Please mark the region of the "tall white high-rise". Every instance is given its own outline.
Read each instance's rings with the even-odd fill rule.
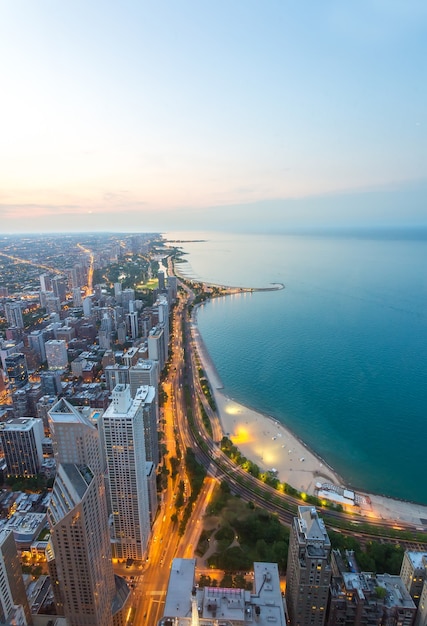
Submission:
[[[116,583],[112,567],[107,506],[103,473],[103,464],[97,429],[87,418],[65,400],[61,399],[48,411],[57,471],[48,512],[51,536],[48,548],[50,574],[55,583],[53,587],[58,611],[64,613],[70,626],[114,626],[113,607],[116,591]]]
[[[133,400],[131,396],[129,385],[118,384],[112,392],[112,402],[103,415],[100,422],[100,430],[105,450],[108,475],[110,507],[114,532],[113,541],[114,556],[123,559],[131,558],[140,561],[145,557],[150,531],[150,512],[146,468],[144,425],[144,392],[137,392]]]
[[[129,380],[131,395],[133,398],[139,392],[144,401],[144,420],[145,434],[146,460],[154,462],[156,469],[160,459],[159,454],[158,429],[159,415],[158,380],[158,365],[156,361],[144,360],[139,360],[135,365],[129,368]]]

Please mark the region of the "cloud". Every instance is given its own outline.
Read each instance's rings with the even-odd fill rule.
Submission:
[[[427,225],[427,212],[425,201],[427,194],[427,180],[403,184],[397,184],[369,190],[308,196],[303,198],[277,198],[235,203],[217,203],[204,207],[175,206],[159,208],[145,201],[126,200],[127,195],[119,192],[104,192],[109,202],[73,204],[23,204],[0,203],[0,212],[3,232],[80,232],[103,231],[136,232],[156,232],[194,230],[217,230],[237,232],[281,232],[294,228],[325,227],[349,227],[374,226],[393,227],[401,225]]]

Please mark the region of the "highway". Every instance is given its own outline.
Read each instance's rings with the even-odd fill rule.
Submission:
[[[201,521],[207,504],[211,497],[216,481],[212,479],[207,479],[189,520],[184,535],[180,536],[178,531],[179,523],[172,521],[171,516],[176,512],[179,520],[181,510],[176,511],[175,502],[179,482],[184,481],[188,494],[189,482],[185,469],[183,458],[178,467],[178,474],[173,478],[169,474],[157,517],[153,526],[151,541],[149,547],[147,560],[139,571],[138,581],[135,585],[134,596],[135,613],[132,621],[135,626],[155,626],[162,617],[169,576],[170,565],[176,556],[191,558],[197,545],[202,527]],[[182,340],[182,318],[185,310],[186,298],[179,298],[172,315],[169,374],[163,384],[163,388],[167,395],[162,411],[161,420],[163,428],[163,441],[167,450],[165,461],[167,468],[171,471],[170,458],[184,456],[186,448],[193,445],[187,425],[186,405],[184,395],[184,364]]]

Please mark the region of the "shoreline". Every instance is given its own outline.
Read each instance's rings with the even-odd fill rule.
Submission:
[[[299,491],[312,495],[317,495],[316,483],[328,483],[342,490],[348,490],[357,493],[358,506],[351,507],[355,512],[367,517],[384,519],[413,524],[419,532],[427,530],[427,505],[413,503],[359,490],[355,491],[345,483],[344,479],[323,459],[312,450],[287,427],[273,417],[258,411],[233,399],[226,394],[223,384],[199,330],[197,319],[200,304],[195,306],[191,321],[191,331],[197,347],[197,351],[217,405],[217,409],[224,435],[228,436],[244,456],[256,464],[264,471],[274,470],[280,481],[287,483]]]
[[[331,477],[332,484],[351,490],[345,483],[341,476],[315,453],[288,428],[273,418],[234,400],[226,395],[223,384],[198,328],[197,319],[198,310],[200,305],[196,305],[191,320],[191,331],[197,347],[197,351],[217,405],[219,417],[224,434],[232,432],[231,427],[237,424],[237,415],[246,416],[246,424],[248,431],[246,443],[240,442],[237,436],[234,440],[235,444],[244,455],[253,462],[257,462],[261,469],[268,470],[274,467],[281,482],[288,482],[292,487],[299,488],[295,482],[297,478],[303,479],[302,485],[310,486],[316,476],[316,471],[323,470]],[[413,530],[427,533],[427,505],[392,498],[384,495],[371,493],[367,491],[357,490],[357,494],[361,496],[363,506],[354,507],[355,512],[367,517],[367,522],[371,518],[393,520],[398,528],[399,521],[414,526]],[[262,453],[259,463],[256,457],[256,447],[262,445],[262,449],[268,450],[273,448],[278,438],[268,438],[268,428],[273,425],[280,428],[281,434],[288,438],[288,443],[293,444],[286,449],[296,451],[298,445],[303,452],[304,460],[295,462],[305,467],[292,467],[292,463],[288,464],[286,473],[286,461],[284,453],[280,458],[285,467],[268,466]],[[196,279],[181,273],[173,262],[173,272],[180,279],[204,283],[202,279]],[[285,475],[290,476],[287,481]]]

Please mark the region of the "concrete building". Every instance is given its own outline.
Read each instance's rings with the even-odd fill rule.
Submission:
[[[165,275],[163,271],[159,271],[157,275],[158,281],[158,288],[161,292],[162,291],[165,289]]]
[[[125,385],[129,384],[129,367],[125,365],[119,365],[115,364],[117,365],[105,366],[104,373],[108,389],[111,391],[119,384]]]
[[[427,580],[425,580],[422,589],[420,596],[417,613],[415,621],[414,626],[427,626]]]
[[[53,277],[51,281],[54,294],[59,300],[61,304],[66,301],[67,287],[66,278],[63,276],[57,276],[59,275]]]
[[[121,291],[121,304],[126,312],[129,312],[129,302],[135,300],[135,293],[134,289],[128,288]]]
[[[16,352],[10,354],[5,357],[5,369],[9,382],[10,390],[15,391],[21,389],[28,383],[28,372],[25,354]]]
[[[83,315],[86,317],[90,317],[92,312],[92,308],[93,300],[92,296],[88,296],[83,299]]]
[[[22,307],[20,302],[6,302],[4,307],[6,319],[9,326],[13,326],[19,328],[24,328],[24,325],[22,313]]]
[[[42,364],[46,359],[45,342],[45,337],[43,331],[37,330],[32,332],[28,335],[28,339],[29,347],[36,352],[39,356]]]
[[[176,300],[177,297],[178,281],[176,276],[170,276],[167,278],[168,292],[169,290],[170,299],[172,302]]]
[[[1,363],[3,370],[6,370],[6,366],[5,361],[6,357],[14,353],[21,353],[24,349],[24,345],[22,341],[8,340],[4,340],[0,339],[0,355]]]
[[[117,599],[115,578],[112,569],[107,507],[103,474],[104,468],[97,429],[84,415],[62,398],[49,412],[49,416],[57,473],[48,510],[48,518],[51,530],[51,536],[48,548],[48,559],[58,611],[67,618],[69,626],[114,626],[113,612]],[[123,602],[118,612],[123,610]]]
[[[136,311],[126,314],[127,327],[129,336],[133,340],[137,339],[139,335],[138,322],[138,315],[137,311]]]
[[[21,550],[29,550],[31,545],[39,535],[42,530],[46,527],[46,520],[47,518],[45,513],[38,513],[22,511],[18,510],[9,518],[3,528],[8,531],[12,531],[16,545]]]
[[[33,415],[29,411],[29,405],[27,391],[24,387],[24,389],[18,389],[12,393],[12,400],[13,412],[15,417],[23,417]]]
[[[82,293],[80,287],[76,287],[72,289],[73,305],[75,307],[82,307],[83,300],[82,299]]]
[[[139,387],[146,385],[152,386],[157,390],[159,382],[159,370],[157,361],[151,360],[143,360],[139,359],[129,370],[129,383],[132,397],[135,397],[136,392]]]
[[[41,372],[40,376],[40,380],[42,387],[43,392],[45,395],[54,396],[58,395],[62,393],[61,375],[60,371],[56,371],[52,370],[52,371]]]
[[[164,332],[164,329],[160,326],[155,326],[150,330],[147,341],[148,345],[148,351],[149,359],[157,361],[159,365],[159,373],[163,370],[167,359],[168,349]]]
[[[0,624],[17,624],[28,625],[33,624],[23,581],[21,565],[12,531],[2,529],[0,532]]]
[[[61,310],[61,303],[60,298],[56,296],[52,294],[46,294],[44,300],[44,304],[46,309],[49,314],[59,314]],[[41,298],[41,304],[42,302],[42,296]]]
[[[34,476],[39,473],[43,461],[42,442],[44,435],[43,423],[41,419],[26,417],[11,419],[4,423],[0,424],[0,437],[5,457],[8,476],[22,476],[27,477]]]
[[[285,626],[286,622],[283,597],[281,591],[277,563],[254,563],[254,592],[236,588],[206,587],[195,587],[195,559],[175,558],[172,563],[164,611],[164,617],[159,621],[158,626],[193,626],[201,624],[205,626],[216,626],[222,624],[229,626],[241,626],[252,624],[259,626]]]
[[[54,339],[66,341],[66,347],[72,339],[75,338],[76,333],[74,328],[69,326],[63,326],[59,328],[56,328],[54,332],[55,337],[56,338]]]
[[[416,606],[419,605],[420,598],[424,583],[427,579],[427,553],[425,552],[405,550],[404,556],[401,567],[400,576],[406,588],[410,594]]]
[[[66,344],[65,340],[50,340],[45,343],[46,355],[49,370],[65,370],[68,366],[68,358]]]
[[[416,607],[400,576],[392,576],[388,574],[376,574],[359,571],[353,552],[348,551],[343,554],[338,550],[333,550],[331,561],[333,573],[327,622],[328,626],[339,626],[343,624],[350,624],[354,626],[412,626],[416,613]]]
[[[151,526],[154,522],[157,512],[159,504],[157,494],[157,489],[156,466],[151,462],[146,462],[146,472],[148,492],[150,522]]]
[[[133,347],[123,354],[122,361],[123,359],[123,364],[129,367],[134,366],[137,362],[139,358],[139,348],[137,347]]]
[[[124,322],[119,322],[117,325],[117,340],[119,344],[124,345],[126,341],[126,326]]]
[[[331,546],[323,520],[318,517],[315,507],[310,506],[298,506],[298,517],[294,518],[290,536],[287,569],[286,601],[290,619],[292,626],[324,626],[331,576],[330,554]]]
[[[49,274],[45,273],[41,275],[40,274],[39,278],[41,289],[41,291],[46,292],[52,291],[52,283]]]
[[[141,562],[145,557],[150,531],[150,511],[146,470],[146,461],[144,427],[144,395],[139,393],[132,399],[129,385],[117,385],[112,392],[112,402],[100,420],[100,430],[107,462],[107,475],[109,487],[110,509],[113,527],[113,555],[121,560],[131,558]]]

